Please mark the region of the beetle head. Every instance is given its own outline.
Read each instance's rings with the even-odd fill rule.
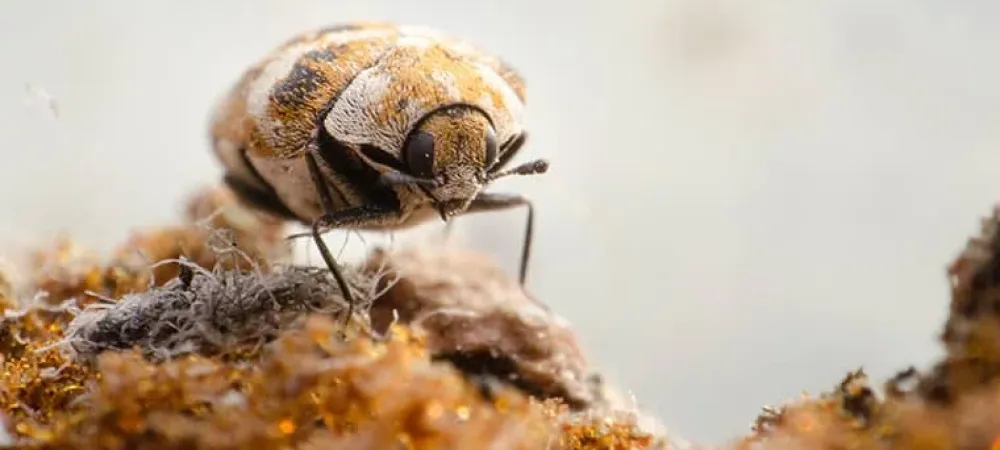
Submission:
[[[405,140],[400,153],[405,172],[388,172],[383,175],[383,182],[394,185],[409,184],[419,187],[440,212],[443,219],[464,211],[480,191],[493,179],[512,174],[542,173],[548,168],[544,161],[537,161],[498,173],[501,150],[493,125],[485,114],[476,107],[456,106],[436,110],[423,118]]]
[[[435,180],[435,184],[427,189],[436,202],[451,203],[467,203],[480,191],[487,181],[487,170],[496,160],[498,146],[493,126],[484,114],[473,108],[457,107],[439,110],[426,117],[408,137],[403,146],[401,156],[411,175],[421,178]]]

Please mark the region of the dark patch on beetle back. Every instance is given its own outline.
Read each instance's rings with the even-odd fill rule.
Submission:
[[[309,51],[298,60],[290,71],[287,77],[274,85],[271,95],[274,106],[278,111],[298,111],[302,108],[315,109],[315,97],[323,94],[326,89],[322,88],[331,82],[318,69],[318,64],[333,62],[337,58],[332,49],[324,48]]]
[[[323,41],[318,37],[310,41],[302,42],[309,48],[296,58],[291,68],[268,88],[266,113],[261,117],[257,117],[261,126],[256,127],[250,140],[257,143],[252,146],[251,154],[264,157],[297,157],[313,135],[317,126],[322,126],[322,118],[339,96],[363,70],[377,63],[379,59],[394,42],[392,37],[373,37],[345,43]]]

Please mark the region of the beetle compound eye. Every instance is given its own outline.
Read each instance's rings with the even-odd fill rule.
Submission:
[[[434,175],[434,140],[433,136],[423,131],[417,131],[410,139],[406,146],[404,153],[404,159],[412,175],[423,178],[432,178]]]
[[[495,132],[492,127],[488,127],[486,136],[485,159],[485,167],[488,168],[492,167],[496,163],[497,157],[497,141]]]

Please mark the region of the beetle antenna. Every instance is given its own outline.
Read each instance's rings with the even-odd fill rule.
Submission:
[[[440,183],[436,180],[430,179],[420,178],[397,171],[391,171],[382,174],[379,178],[379,182],[384,185],[391,186],[405,184],[410,184],[427,187],[438,187]]]
[[[487,181],[493,181],[497,179],[512,175],[529,175],[542,174],[548,171],[549,165],[548,161],[544,159],[537,159],[514,167],[509,169],[494,173],[488,177]]]

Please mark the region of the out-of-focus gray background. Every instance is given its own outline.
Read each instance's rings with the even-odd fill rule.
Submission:
[[[130,229],[175,219],[181,198],[220,174],[204,139],[209,107],[243,69],[273,46],[305,28],[354,19],[386,19],[435,26],[477,42],[517,64],[529,81],[527,157],[550,157],[553,170],[543,178],[506,180],[495,188],[528,192],[539,204],[539,230],[530,288],[576,325],[592,357],[674,431],[690,440],[715,443],[745,432],[760,406],[831,387],[845,372],[862,364],[878,380],[911,363],[924,364],[939,353],[934,339],[947,306],[946,266],[1000,194],[1000,68],[999,3],[985,1],[871,0],[758,1],[716,0],[571,0],[277,1],[21,1],[0,5],[0,241],[8,248],[22,247],[64,230],[102,250],[122,241]],[[461,236],[515,270],[522,211],[464,219]],[[58,117],[48,109],[49,96],[57,103]]]

